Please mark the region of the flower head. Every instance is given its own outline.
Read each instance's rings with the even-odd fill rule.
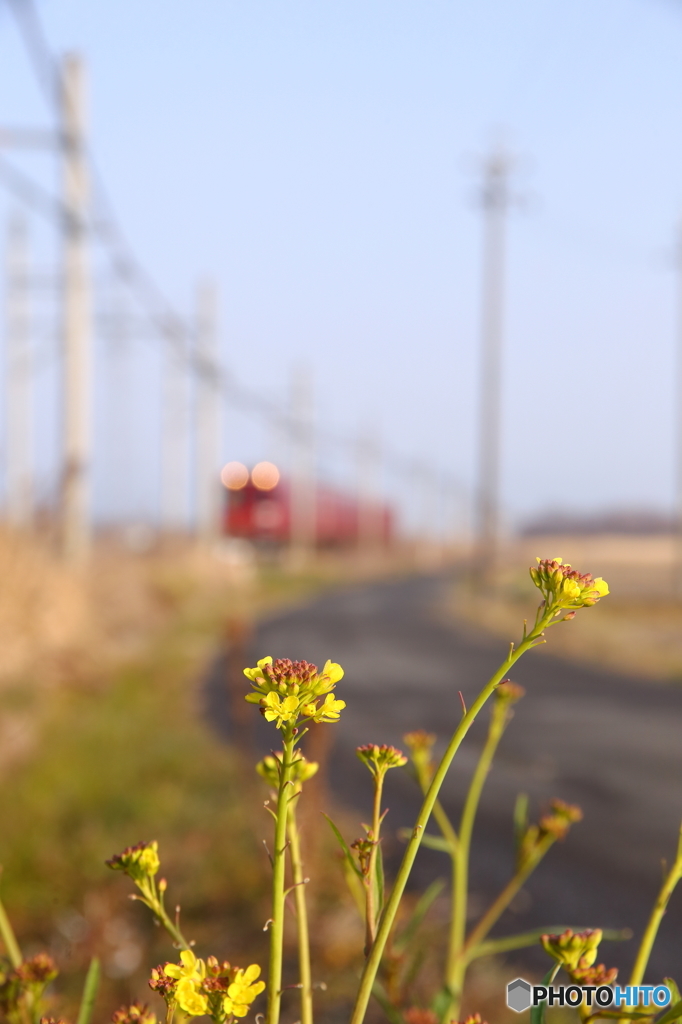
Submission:
[[[608,585],[601,577],[593,578],[591,574],[581,574],[558,557],[553,559],[537,559],[538,567],[531,567],[529,571],[534,583],[540,590],[548,608],[558,615],[563,610],[572,610],[592,606],[609,593]]]
[[[177,980],[188,979],[197,980],[201,981],[206,975],[206,966],[203,960],[196,957],[193,951],[188,949],[181,952],[180,955],[181,964],[168,963],[164,965],[163,970],[167,977]]]
[[[519,868],[525,864],[537,854],[539,848],[549,839],[551,842],[564,839],[572,824],[581,820],[583,816],[582,811],[577,805],[571,805],[555,797],[550,803],[550,808],[548,812],[541,816],[538,823],[529,825],[525,830],[520,839],[517,851],[517,860]]]
[[[253,964],[244,970],[237,969],[233,979],[227,990],[227,994],[223,1000],[223,1008],[226,1013],[239,1017],[246,1016],[253,1001],[265,988],[265,982],[256,980],[260,977],[261,970],[258,965]]]
[[[177,983],[175,991],[175,997],[177,1004],[184,1013],[189,1016],[202,1016],[206,1014],[208,1010],[208,998],[201,990],[201,981],[197,979],[193,979],[188,977],[184,977]]]
[[[495,689],[495,697],[498,702],[510,705],[519,701],[525,694],[525,689],[521,686],[512,682],[508,679],[504,679]]]
[[[56,978],[58,974],[57,966],[51,956],[46,953],[39,953],[23,962],[15,969],[15,976],[25,985],[33,985],[43,987]]]
[[[545,934],[541,936],[541,944],[548,954],[570,973],[576,970],[584,970],[591,967],[596,959],[599,945],[602,938],[602,929],[587,930],[579,933],[574,933],[570,928],[560,934]]]
[[[408,762],[402,751],[395,747],[388,745],[367,744],[356,748],[356,753],[358,757],[368,768],[375,777],[382,777],[390,768],[403,766]]]
[[[256,771],[271,787],[277,789],[279,785],[281,765],[285,754],[281,751],[265,757],[256,765]],[[298,750],[291,766],[291,779],[297,792],[303,782],[307,781],[317,773],[320,765],[316,762],[308,761]]]
[[[436,741],[436,735],[422,730],[417,730],[404,735],[403,739],[410,751],[411,757],[418,774],[422,771],[430,775],[432,756],[432,749]]]
[[[142,882],[153,878],[159,870],[158,843],[154,841],[150,843],[141,842],[122,851],[105,862],[107,866],[115,870],[121,870],[136,882]]]
[[[405,1010],[403,1014],[406,1024],[438,1024],[438,1017],[434,1010],[413,1006]]]
[[[335,699],[332,694],[335,685],[343,676],[343,670],[340,665],[327,661],[321,672],[313,663],[268,657],[258,661],[256,668],[244,668],[244,673],[252,684],[254,691],[246,696],[247,702],[259,704],[264,717],[280,728],[286,723],[294,726],[300,716],[316,722],[338,721],[340,711],[345,707],[345,702]],[[326,698],[320,706],[318,699],[322,697]]]
[[[111,1016],[113,1024],[156,1024],[157,1020],[156,1016],[147,1005],[136,1001],[128,1006],[123,1006]]]

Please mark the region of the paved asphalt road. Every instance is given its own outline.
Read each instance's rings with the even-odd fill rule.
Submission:
[[[516,793],[528,792],[535,814],[552,795],[580,804],[586,816],[565,842],[556,846],[497,928],[497,934],[559,923],[641,929],[647,917],[661,878],[661,858],[672,856],[682,815],[682,688],[574,665],[532,651],[516,667],[511,677],[528,691],[504,737],[482,799],[473,850],[472,883],[473,901],[482,907],[510,875],[512,856],[511,814]],[[278,613],[259,624],[249,663],[267,654],[323,663],[328,657],[343,664],[346,674],[336,691],[348,703],[339,723],[329,727],[333,740],[328,778],[336,799],[368,816],[369,778],[353,753],[356,745],[367,742],[401,743],[403,732],[419,726],[436,733],[442,746],[460,717],[459,689],[469,703],[505,654],[505,644],[466,625],[448,623],[440,607],[445,580],[431,577],[370,584],[329,593],[304,606]],[[671,974],[682,983],[682,886],[673,899],[652,958],[652,975]],[[445,788],[443,802],[455,818],[487,723],[486,712],[458,753]],[[418,803],[414,785],[404,772],[393,771],[387,780],[388,829],[411,825]],[[223,668],[218,665],[207,683],[208,711],[217,726],[233,736],[243,725],[226,721]],[[421,851],[414,880],[419,884],[448,871],[443,854]],[[633,955],[632,942],[602,947],[607,964],[627,967]],[[264,750],[273,744],[273,736],[258,725],[256,743]]]

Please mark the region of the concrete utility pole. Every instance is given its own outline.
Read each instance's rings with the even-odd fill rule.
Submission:
[[[314,547],[316,527],[316,513],[314,467],[313,401],[311,376],[307,368],[302,365],[295,368],[292,383],[292,407],[291,411],[293,450],[291,482],[291,533],[290,540],[292,561],[295,566],[303,564]]]
[[[7,272],[6,283],[6,411],[7,516],[11,525],[25,529],[31,526],[33,514],[33,416],[32,393],[33,354],[31,348],[30,327],[27,231],[24,219],[16,214],[10,221],[7,240],[6,268]]]
[[[198,535],[205,543],[216,539],[219,530],[220,472],[220,398],[217,380],[213,372],[218,363],[217,338],[217,290],[214,282],[204,282],[197,291],[197,357],[199,364],[195,402],[196,427],[195,478],[196,525]]]
[[[162,380],[161,522],[163,529],[171,533],[186,532],[188,528],[189,466],[189,392],[187,348],[187,337],[173,334],[173,343],[166,346]]]
[[[676,331],[676,388],[675,433],[675,549],[673,559],[673,593],[682,600],[682,221],[677,230],[675,264],[677,288]]]
[[[481,202],[484,213],[483,273],[482,290],[481,353],[478,460],[475,526],[476,564],[484,572],[492,568],[496,559],[499,540],[499,508],[501,373],[504,280],[505,222],[510,200],[508,182],[510,159],[502,149],[492,152],[485,164]]]
[[[378,483],[380,454],[377,440],[372,431],[367,430],[358,438],[357,449],[358,502],[358,546],[361,552],[370,553],[377,548],[381,540],[381,524],[378,506]]]
[[[89,196],[84,141],[85,112],[84,89],[84,65],[79,55],[66,55],[62,66],[61,93],[63,172],[63,200],[66,211],[63,252],[63,326],[64,360],[63,370],[64,436],[62,495],[62,548],[64,556],[71,561],[80,561],[88,554],[91,538],[89,481],[89,466],[91,438],[90,405],[91,346],[92,336],[90,284],[87,251],[87,212]]]

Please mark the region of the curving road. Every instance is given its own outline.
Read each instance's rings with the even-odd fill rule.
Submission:
[[[505,735],[483,796],[475,837],[472,870],[473,903],[482,907],[509,876],[512,857],[511,814],[516,793],[528,792],[535,813],[553,795],[580,804],[586,815],[564,843],[556,846],[499,925],[497,934],[557,923],[642,929],[661,879],[661,859],[673,855],[682,814],[682,688],[579,666],[531,651],[512,674],[528,691]],[[429,577],[363,585],[319,596],[307,606],[286,610],[260,623],[248,653],[250,665],[266,654],[323,663],[329,657],[343,665],[346,674],[337,691],[348,703],[339,723],[324,730],[334,743],[329,759],[329,786],[336,799],[367,815],[369,808],[368,776],[354,755],[354,746],[368,741],[400,744],[403,732],[420,726],[437,734],[442,746],[460,716],[459,689],[468,703],[505,654],[502,642],[463,624],[449,624],[440,610],[446,579]],[[673,898],[651,961],[651,977],[671,974],[682,982],[682,887]],[[455,817],[486,726],[485,713],[455,759],[442,801]],[[225,665],[217,665],[206,685],[209,713],[216,726],[243,741],[248,724],[234,701],[231,723],[224,698]],[[413,784],[404,772],[393,771],[387,781],[388,822],[393,830],[410,825],[419,802]],[[414,879],[419,884],[447,871],[443,855],[422,850]],[[603,947],[607,964],[627,967],[633,955],[633,942]],[[254,743],[265,751],[272,743],[272,733],[257,727]]]

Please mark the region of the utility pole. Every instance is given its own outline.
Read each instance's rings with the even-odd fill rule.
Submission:
[[[63,161],[63,199],[65,210],[63,257],[63,328],[64,362],[63,366],[64,440],[62,494],[62,552],[69,561],[82,561],[89,551],[91,538],[89,479],[90,439],[91,307],[87,244],[88,185],[84,141],[85,114],[84,91],[84,65],[79,55],[69,54],[63,60],[61,80],[62,143]]]
[[[6,387],[6,405],[7,513],[9,524],[21,529],[31,528],[33,513],[33,468],[32,389],[33,355],[31,349],[30,328],[27,231],[25,220],[18,214],[10,219],[7,241],[6,266],[6,336],[7,340]]]
[[[291,561],[295,568],[304,565],[315,544],[317,514],[315,498],[314,457],[313,405],[311,376],[306,366],[301,365],[295,368],[292,383],[292,406],[291,415],[293,450],[290,508],[290,531]]]
[[[678,599],[682,599],[682,222],[678,225],[675,251],[676,291],[676,364],[675,456],[675,539],[673,561],[673,593]]]
[[[489,156],[485,164],[481,203],[484,214],[482,285],[481,364],[479,415],[478,464],[475,528],[475,560],[478,569],[486,573],[495,565],[499,540],[499,509],[501,373],[504,282],[505,222],[510,201],[508,181],[510,158],[499,148]]]
[[[185,533],[188,527],[189,465],[189,401],[187,369],[187,338],[178,326],[172,334],[166,347],[162,374],[161,487],[161,514],[162,528],[171,533]]]
[[[381,523],[379,519],[377,489],[379,470],[379,448],[376,438],[370,430],[365,430],[358,439],[357,446],[358,502],[358,548],[362,553],[371,554],[379,545],[381,538]]]
[[[214,540],[218,534],[220,486],[220,399],[215,372],[217,365],[217,290],[214,283],[206,281],[199,288],[197,294],[197,349],[198,373],[195,400],[196,430],[195,471],[195,502],[197,534],[205,543]]]

